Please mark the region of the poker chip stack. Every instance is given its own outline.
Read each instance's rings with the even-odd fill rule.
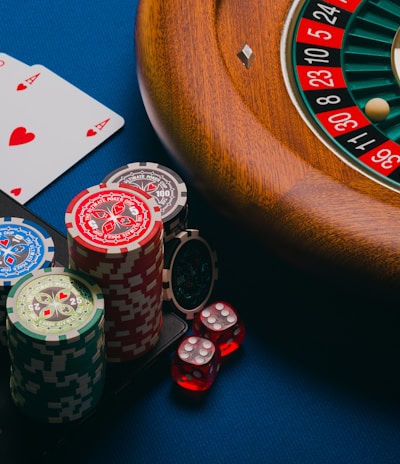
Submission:
[[[160,208],[155,200],[151,195],[136,187],[128,184],[103,183],[85,190],[72,199],[66,210],[66,225],[70,267],[84,272],[92,277],[100,286],[105,298],[105,324],[107,359],[110,362],[122,362],[134,360],[144,355],[156,345],[160,337],[162,325],[162,274],[164,258],[163,225]]]
[[[101,399],[104,389],[106,365],[104,328],[104,299],[99,286],[86,275],[66,268],[53,267],[34,271],[21,279],[10,291],[7,301],[7,327],[8,349],[10,356],[10,391],[13,402],[23,413],[40,422],[55,423],[71,422],[81,418],[94,410]]]
[[[40,269],[50,267],[54,264],[54,245],[53,240],[46,230],[35,223],[26,219],[15,217],[0,217],[0,343],[3,347],[7,347],[6,330],[6,303],[9,292],[13,285],[17,283],[19,279],[36,269]]]
[[[218,278],[217,256],[215,251],[197,229],[188,229],[188,201],[187,188],[181,177],[170,168],[153,162],[134,162],[113,170],[104,178],[102,182],[132,185],[152,195],[161,209],[162,219],[164,227],[164,242],[163,299],[172,310],[189,319],[193,318],[195,313],[203,309],[213,291],[215,282]]]
[[[187,186],[179,175],[171,169],[163,165],[152,162],[134,162],[118,168],[107,175],[103,180],[104,183],[108,183],[127,184],[135,186],[153,196],[160,208],[164,227],[164,241],[166,242],[172,239],[179,233],[187,228],[188,216]]]

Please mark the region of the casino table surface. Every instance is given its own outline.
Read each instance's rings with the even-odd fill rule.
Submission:
[[[34,436],[35,431],[22,428],[20,435],[11,444],[6,440],[8,418],[0,417],[0,460],[2,464],[39,461],[89,463],[219,463],[318,464],[359,463],[383,464],[400,462],[399,302],[397,298],[354,288],[351,281],[343,282],[303,272],[259,247],[251,237],[223,218],[195,188],[159,140],[144,109],[136,75],[134,30],[138,1],[123,0],[88,2],[39,0],[32,2],[3,2],[1,9],[1,50],[29,64],[43,64],[126,118],[124,128],[87,156],[27,203],[28,209],[65,235],[64,215],[66,206],[76,193],[99,182],[112,170],[133,161],[152,161],[166,165],[181,175],[187,183],[189,195],[189,225],[201,230],[217,250],[220,276],[212,298],[228,301],[236,307],[246,324],[246,336],[243,346],[223,364],[216,381],[206,396],[196,399],[183,395],[174,386],[170,376],[170,353],[136,379],[125,393],[79,427],[70,429],[67,439],[51,444],[48,456],[39,456],[26,434]],[[7,401],[7,392],[0,391],[0,403]],[[47,437],[37,436],[38,449]]]

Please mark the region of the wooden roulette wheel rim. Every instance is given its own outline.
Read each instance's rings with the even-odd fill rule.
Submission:
[[[260,245],[273,250],[310,271],[356,278],[365,283],[396,288],[400,270],[400,194],[345,162],[314,133],[293,103],[283,76],[282,65],[282,36],[292,2],[271,0],[204,0],[193,2],[182,0],[141,0],[138,7],[135,38],[138,79],[143,100],[151,122],[164,145],[196,188],[223,214],[242,229],[246,237],[258,239]],[[246,43],[254,53],[254,59],[247,67],[238,55]]]

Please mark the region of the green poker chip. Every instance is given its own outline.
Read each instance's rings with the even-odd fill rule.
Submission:
[[[22,278],[10,291],[7,301],[7,313],[10,323],[18,330],[33,339],[60,344],[78,341],[84,334],[97,326],[104,315],[104,299],[100,287],[86,275],[66,268],[53,267],[35,271]]]
[[[68,358],[76,359],[81,356],[85,356],[95,346],[98,350],[104,336],[104,317],[100,322],[99,326],[93,329],[88,336],[83,336],[73,344],[56,346],[55,344],[50,345],[44,342],[41,343],[26,337],[24,333],[15,330],[9,320],[6,321],[8,344],[12,346],[18,347],[18,352],[22,354],[26,353],[27,358],[31,359],[36,356],[40,358],[44,358],[48,356],[52,356],[52,360],[56,360],[60,357],[64,356]]]
[[[57,423],[74,421],[93,411],[101,399],[105,383],[106,361],[105,336],[104,298],[99,286],[88,276],[78,271],[59,267],[53,267],[34,271],[21,279],[10,291],[7,301],[7,316],[6,327],[10,360],[10,391],[14,404],[24,413],[40,422]]]

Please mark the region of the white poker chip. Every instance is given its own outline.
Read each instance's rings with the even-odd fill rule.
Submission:
[[[102,182],[109,183],[126,184],[133,185],[153,196],[156,200],[160,208],[166,236],[168,239],[172,236],[187,228],[188,205],[187,190],[186,184],[178,174],[168,167],[152,162],[134,162],[116,169],[107,175]]]

